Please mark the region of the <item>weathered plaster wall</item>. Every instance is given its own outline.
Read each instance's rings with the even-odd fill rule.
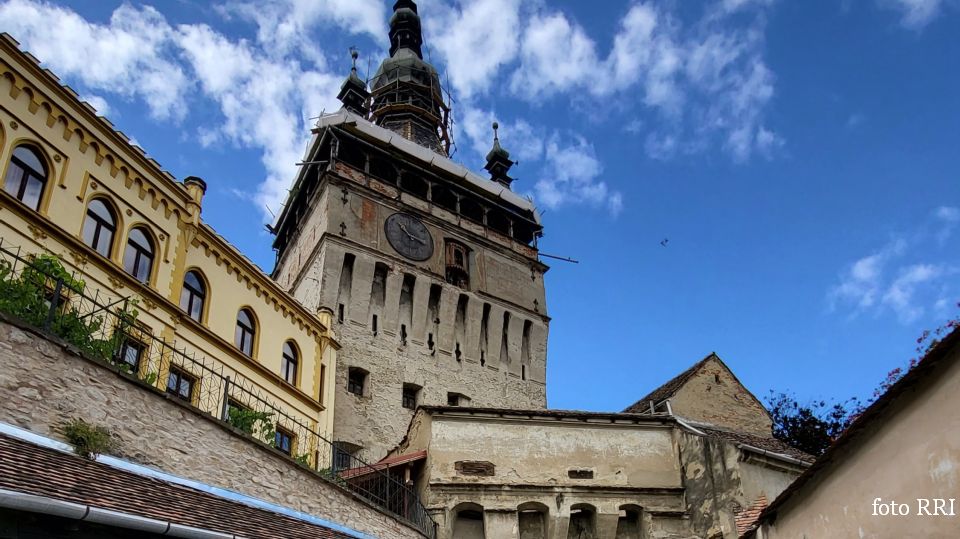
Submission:
[[[542,421],[499,419],[481,420],[442,415],[433,417],[430,447],[432,483],[452,483],[522,485],[632,487],[661,488],[680,487],[678,461],[672,437],[673,429],[668,425],[612,425],[605,423]],[[469,477],[457,472],[455,462],[472,460],[491,461],[496,467],[496,475],[489,477]],[[570,479],[569,470],[592,472],[593,479]]]
[[[55,427],[69,419],[78,418],[109,428],[118,440],[121,456],[177,475],[229,489],[315,515],[384,538],[422,538],[416,531],[294,463],[274,450],[259,444],[164,396],[101,365],[74,355],[58,344],[4,321],[0,322],[0,420],[52,437],[63,439]]]
[[[740,484],[741,477],[738,462],[740,453],[735,446],[717,439],[686,433],[681,433],[680,438],[683,473],[683,483],[686,490],[687,508],[690,518],[691,530],[701,537],[732,539],[737,537],[734,516],[734,508],[744,505]]]
[[[571,528],[571,516],[584,507],[593,512],[596,538],[634,538],[636,529],[643,529],[646,537],[679,539],[692,537],[685,517],[680,462],[673,426],[654,422],[645,424],[547,419],[507,418],[459,415],[455,412],[433,415],[421,410],[415,419],[408,442],[401,448],[403,453],[428,449],[424,498],[438,523],[440,539],[459,538],[455,529],[468,524],[457,516],[461,510],[480,511],[484,516],[486,537],[500,539],[566,539]],[[457,463],[479,462],[492,464],[492,475],[468,475],[459,470]],[[569,470],[593,473],[593,479],[572,479]],[[624,521],[628,510],[637,516],[633,528]]]
[[[741,481],[741,489],[746,503],[745,507],[749,506],[763,494],[768,501],[772,501],[792,483],[799,474],[796,470],[789,470],[785,468],[776,468],[753,461],[741,461],[739,465]]]
[[[732,430],[766,436],[771,436],[772,421],[767,411],[757,399],[737,381],[733,374],[716,359],[707,362],[693,377],[691,377],[670,400],[673,412],[682,417]]]
[[[960,526],[960,516],[936,516],[918,515],[918,498],[958,499],[953,508],[960,515],[960,414],[956,413],[960,406],[960,360],[956,357],[960,351],[954,350],[945,362],[953,363],[941,372],[926,378],[926,383],[912,387],[891,404],[890,414],[875,422],[871,430],[862,432],[849,451],[836,455],[831,464],[817,473],[818,479],[805,485],[778,510],[776,522],[757,536],[766,539],[857,537],[873,539],[912,537],[954,539]],[[873,516],[873,501],[878,497],[887,503],[894,501],[908,505],[910,516]]]

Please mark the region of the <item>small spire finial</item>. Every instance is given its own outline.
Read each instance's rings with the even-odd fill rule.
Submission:
[[[497,121],[492,122],[492,126],[494,133],[494,140],[496,141],[500,140],[498,138],[498,133],[499,125]]]
[[[357,69],[356,63],[359,56],[359,50],[355,47],[350,47],[350,53],[352,61],[352,66],[351,70],[355,72]]]

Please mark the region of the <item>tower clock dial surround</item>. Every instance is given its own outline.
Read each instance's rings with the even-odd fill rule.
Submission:
[[[434,244],[432,236],[426,226],[414,216],[406,213],[394,213],[387,218],[384,225],[385,233],[388,241],[395,251],[408,259],[416,261],[425,261],[432,257],[434,250]]]

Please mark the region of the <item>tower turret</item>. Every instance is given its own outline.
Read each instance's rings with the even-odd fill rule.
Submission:
[[[509,158],[509,152],[501,147],[498,135],[499,124],[495,121],[492,125],[494,132],[494,138],[493,147],[486,157],[487,162],[484,168],[491,174],[491,179],[509,190],[514,179],[508,175],[509,170],[516,163]]]
[[[341,86],[340,92],[337,97],[343,104],[345,108],[366,118],[369,113],[369,102],[370,94],[364,81],[359,78],[357,71],[356,63],[358,56],[358,51],[354,48],[351,52],[352,64],[351,73]]]
[[[438,72],[431,64],[423,60],[421,23],[416,4],[411,0],[398,0],[394,5],[394,12],[390,22],[390,57],[381,64],[372,81],[372,97],[371,118],[374,123],[394,131],[406,138],[446,156],[449,150],[448,124],[449,120],[449,108],[444,104]]]

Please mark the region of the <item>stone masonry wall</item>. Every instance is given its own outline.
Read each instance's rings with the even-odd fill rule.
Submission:
[[[0,317],[0,420],[50,437],[63,439],[56,426],[76,417],[109,428],[118,441],[121,457],[180,476],[235,491],[311,514],[381,538],[423,538],[419,532],[297,464],[265,445],[259,444],[187,406],[101,364],[78,356],[61,344]]]
[[[542,269],[533,252],[517,251],[521,244],[504,237],[497,241],[497,234],[390,186],[382,184],[358,170],[340,164],[335,175],[328,173],[317,202],[304,218],[304,229],[278,267],[278,278],[303,305],[327,308],[344,318],[333,325],[341,345],[336,374],[334,433],[336,440],[364,448],[358,455],[371,462],[380,459],[402,439],[413,412],[402,407],[402,385],[412,384],[421,388],[416,404],[447,405],[448,392],[468,397],[462,404],[472,406],[535,409],[546,407],[546,356],[548,321]],[[395,252],[384,235],[384,220],[397,211],[413,211],[421,216],[435,243],[431,259],[414,263]],[[445,282],[445,243],[448,238],[469,247],[470,284],[465,289]],[[369,373],[362,397],[347,391],[348,371],[353,366]],[[378,264],[387,267],[378,293],[373,293]],[[409,302],[405,303],[403,293],[405,276],[414,280]],[[346,256],[354,257],[349,280],[342,276]]]
[[[772,430],[772,421],[768,412],[720,361],[713,359],[705,364],[671,399],[672,411],[682,417],[710,424],[725,429],[770,437]]]

